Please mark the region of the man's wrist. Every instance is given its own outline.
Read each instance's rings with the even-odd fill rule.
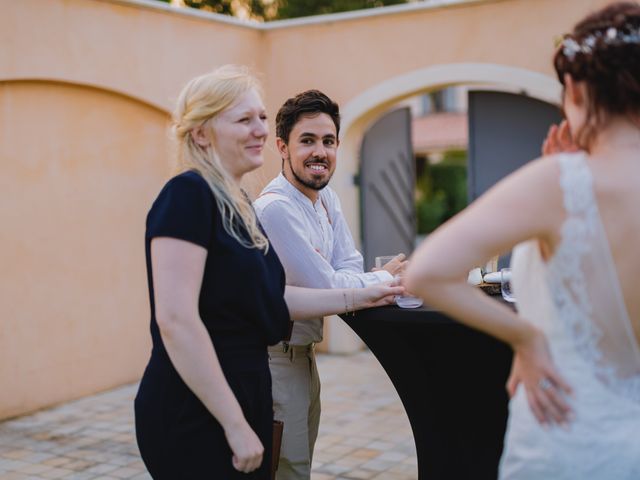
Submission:
[[[371,273],[375,274],[378,279],[379,279],[380,283],[393,281],[394,277],[391,273],[386,270],[382,269],[381,269],[371,272]]]

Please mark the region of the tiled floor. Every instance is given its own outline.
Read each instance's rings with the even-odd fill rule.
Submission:
[[[409,424],[396,393],[381,367],[368,351],[349,356],[319,355],[318,360],[321,379],[323,408],[321,426],[314,459],[312,480],[374,479],[379,480],[413,480],[417,478],[416,454]],[[85,480],[150,479],[139,457],[134,437],[132,403],[137,386],[130,385],[0,424],[0,480],[42,480],[46,479]]]
[[[415,447],[409,423],[401,403],[385,372],[370,352],[363,352],[352,356],[319,356],[319,369],[322,382],[322,412],[320,432],[315,451],[312,480],[372,479],[381,480],[417,480],[417,468]]]

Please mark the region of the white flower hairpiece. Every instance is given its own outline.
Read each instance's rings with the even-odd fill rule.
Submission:
[[[621,29],[610,27],[604,31],[597,31],[585,37],[579,42],[570,37],[565,37],[561,43],[562,52],[568,60],[573,61],[578,53],[588,55],[593,53],[599,43],[608,46],[614,46],[626,44],[640,44],[640,27],[635,27],[630,25],[626,25]]]

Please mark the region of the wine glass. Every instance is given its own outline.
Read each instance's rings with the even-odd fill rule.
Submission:
[[[501,292],[503,299],[507,301],[512,303],[516,301],[515,296],[513,295],[511,279],[512,277],[512,273],[510,268],[502,268],[500,271],[501,288]]]

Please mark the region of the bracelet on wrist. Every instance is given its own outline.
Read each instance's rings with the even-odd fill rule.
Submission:
[[[348,314],[349,312],[348,302],[347,298],[347,294],[344,290],[343,293],[342,291],[343,295],[345,307],[345,314]]]

